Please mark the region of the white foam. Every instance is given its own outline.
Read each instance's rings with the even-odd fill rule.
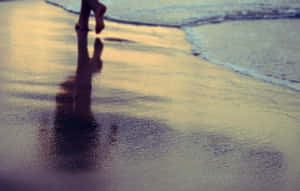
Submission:
[[[208,43],[205,37],[199,33],[193,31],[193,26],[202,25],[212,23],[221,23],[230,20],[244,20],[267,19],[281,18],[300,17],[300,0],[246,0],[242,1],[238,0],[188,0],[184,1],[180,0],[163,0],[159,1],[151,0],[101,0],[108,8],[104,18],[119,22],[135,24],[156,25],[175,27],[182,27],[186,33],[188,41],[193,45],[192,51],[194,55],[199,55],[203,58],[208,60],[213,63],[231,68],[234,71],[261,80],[275,84],[282,85],[300,91],[300,83],[292,83],[290,79],[280,79],[265,75],[254,67],[241,66],[236,63],[217,60],[218,56],[214,56],[211,51],[206,48]],[[79,13],[81,0],[44,0],[47,2],[63,8],[68,11],[75,13]],[[281,70],[274,69],[273,74],[282,74]]]
[[[145,24],[169,26],[173,26],[177,27],[185,25],[196,25],[210,23],[221,22],[225,20],[253,19],[274,18],[295,17],[299,17],[300,13],[300,0],[231,0],[188,0],[184,1],[180,0],[163,0],[159,1],[153,0],[101,0],[108,8],[105,18],[117,21],[136,24]],[[81,0],[44,0],[47,2],[61,7],[71,12],[79,13]]]
[[[184,32],[185,30],[187,40],[193,45],[192,49],[192,53],[214,64],[230,68],[235,72],[263,81],[282,86],[298,91],[300,91],[300,83],[294,83],[287,79],[280,79],[265,75],[258,70],[245,66],[238,65],[237,63],[233,63],[221,61],[217,59],[214,55],[207,47],[209,42],[207,40],[204,35],[196,31],[191,27],[183,27]]]

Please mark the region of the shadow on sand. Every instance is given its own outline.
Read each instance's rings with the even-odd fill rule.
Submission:
[[[56,161],[58,168],[61,168],[67,171],[74,171],[87,170],[95,167],[95,161],[97,153],[96,149],[99,144],[99,137],[98,135],[100,126],[95,119],[91,109],[92,78],[94,74],[100,73],[102,69],[102,65],[101,54],[103,49],[103,45],[100,39],[96,37],[94,44],[94,53],[90,59],[87,46],[87,32],[78,30],[77,32],[78,44],[78,58],[77,69],[75,75],[71,76],[64,82],[60,84],[61,90],[56,96],[56,106],[54,130],[55,153],[60,159]],[[109,135],[110,139],[108,143],[112,144],[116,141],[115,138],[118,131],[118,126],[113,124],[112,123]]]

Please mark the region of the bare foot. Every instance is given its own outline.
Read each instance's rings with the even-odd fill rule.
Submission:
[[[104,28],[104,15],[106,11],[106,7],[105,6],[101,4],[100,7],[97,8],[95,12],[96,26],[95,28],[96,34],[100,33]]]

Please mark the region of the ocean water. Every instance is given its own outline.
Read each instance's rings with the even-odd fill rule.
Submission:
[[[232,68],[236,72],[253,77],[257,79],[288,87],[300,91],[300,41],[298,32],[300,29],[300,20],[282,19],[277,20],[263,20],[227,22],[215,25],[209,25],[183,28],[187,34],[189,41],[194,45],[193,54],[198,55],[216,64]]]
[[[228,67],[239,73],[253,77],[257,79],[288,87],[300,92],[300,48],[300,39],[297,33],[300,29],[300,0],[185,0],[163,0],[159,1],[151,0],[104,0],[102,1],[108,8],[106,15],[106,19],[133,24],[156,25],[170,27],[178,27],[185,31],[187,39],[193,46],[192,53],[213,63]],[[76,0],[46,0],[47,2],[61,7],[70,12],[79,13],[81,1]]]

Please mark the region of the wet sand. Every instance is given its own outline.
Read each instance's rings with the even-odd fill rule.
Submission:
[[[296,191],[300,189],[300,153],[298,147],[300,140],[300,93],[289,89],[254,80],[225,68],[203,61],[191,54],[190,50],[191,46],[186,42],[183,31],[171,28],[135,26],[106,22],[106,29],[99,35],[95,35],[94,31],[84,34],[75,32],[74,27],[77,16],[40,1],[28,1],[4,1],[0,3],[0,22],[3,27],[0,28],[0,113],[0,186],[1,190],[101,190],[105,191],[154,190],[192,191],[205,190],[252,190]],[[94,21],[90,22],[90,28],[94,29]]]

